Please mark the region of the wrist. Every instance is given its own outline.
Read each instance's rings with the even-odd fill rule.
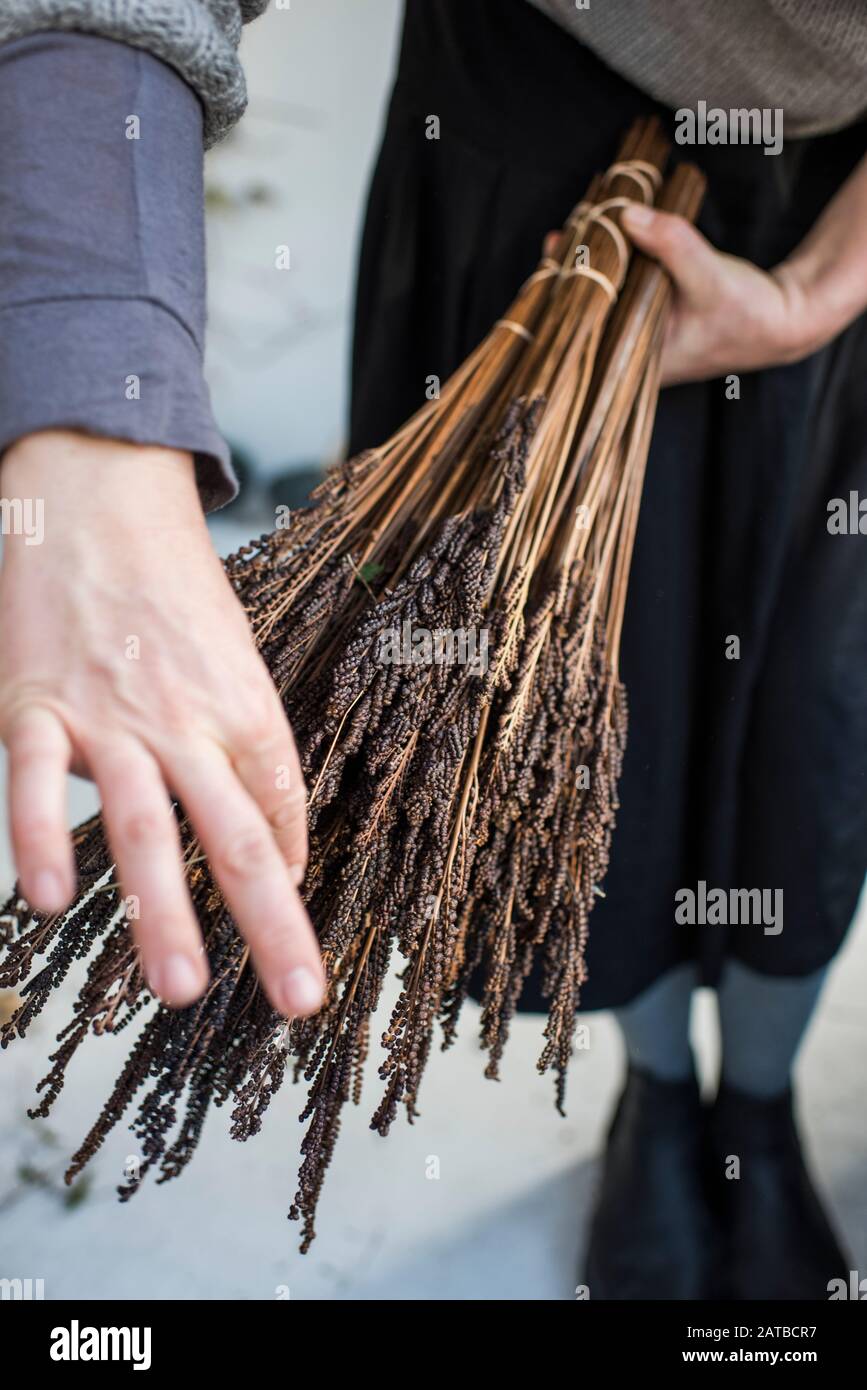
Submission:
[[[67,568],[87,564],[97,555],[125,556],[127,564],[134,565],[137,553],[148,557],[182,531],[185,545],[194,543],[199,533],[211,546],[197,489],[192,455],[183,451],[90,436],[73,431],[51,430],[22,437],[6,450],[0,465],[0,495],[6,502],[3,519],[5,560],[31,563],[35,545],[62,559]]]
[[[857,315],[861,307],[852,301],[848,288],[844,282],[837,283],[834,276],[811,256],[797,253],[773,269],[770,273],[782,291],[787,307],[787,347],[790,360],[796,360],[819,350],[841,332]]]
[[[113,523],[127,519],[133,526],[157,517],[168,522],[199,517],[204,521],[196,487],[194,462],[190,452],[87,435],[73,430],[45,430],[20,438],[6,450],[0,463],[0,494],[6,498],[42,499],[48,508],[67,520],[74,516],[77,527],[91,522],[98,528],[108,517]]]

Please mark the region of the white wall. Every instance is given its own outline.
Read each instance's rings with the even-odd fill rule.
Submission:
[[[209,293],[210,317],[207,371],[220,427],[267,471],[335,457],[342,448],[347,409],[348,361],[355,264],[364,199],[390,86],[402,7],[399,0],[295,0],[279,11],[274,0],[266,15],[246,28],[241,50],[250,93],[250,107],[235,133],[207,156]],[[275,268],[275,248],[289,245],[291,269]]]

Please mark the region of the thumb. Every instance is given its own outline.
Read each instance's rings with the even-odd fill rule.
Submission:
[[[691,297],[702,297],[707,294],[710,283],[715,279],[718,268],[718,253],[707,239],[685,218],[638,204],[623,208],[621,223],[639,249],[659,261],[670,274],[678,289]]]

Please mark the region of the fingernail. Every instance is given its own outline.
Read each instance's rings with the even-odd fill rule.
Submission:
[[[183,954],[172,954],[163,962],[159,972],[160,983],[159,995],[167,1002],[189,1003],[198,995],[200,988],[200,977],[192,961]]]
[[[66,897],[62,880],[58,872],[52,869],[44,869],[37,872],[34,879],[34,894],[36,901],[36,905],[44,911],[58,911],[65,905]]]
[[[656,215],[652,209],[642,204],[635,203],[623,209],[622,220],[627,227],[631,226],[637,229],[648,228]]]
[[[282,981],[281,998],[287,1016],[306,1015],[316,1011],[320,1007],[323,997],[321,985],[312,971],[305,967],[297,967],[288,973]]]

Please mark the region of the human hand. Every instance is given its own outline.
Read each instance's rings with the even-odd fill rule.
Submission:
[[[209,976],[199,930],[186,888],[171,797],[180,799],[249,948],[259,977],[274,1007],[287,1016],[310,1015],[322,1004],[323,972],[316,939],[298,893],[307,860],[306,797],[298,755],[279,699],[209,537],[198,497],[190,453],[48,430],[19,440],[2,458],[2,496],[43,500],[44,540],[35,545],[22,535],[6,535],[0,578],[0,736],[8,749],[11,838],[23,894],[38,911],[55,914],[68,905],[75,888],[74,864],[66,826],[64,782],[68,770],[93,778],[99,788],[107,831],[125,896],[138,899],[139,915],[130,924],[152,992],[174,1006],[187,1005],[203,993]]]
[[[661,384],[667,385],[792,362],[818,349],[833,333],[824,334],[819,316],[812,313],[807,286],[794,263],[786,262],[767,272],[745,259],[720,252],[685,218],[636,204],[623,210],[621,224],[641,251],[658,260],[670,274],[676,288],[663,349]]]

